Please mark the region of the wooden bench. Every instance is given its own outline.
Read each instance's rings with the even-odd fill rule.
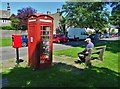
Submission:
[[[103,61],[103,58],[106,47],[106,45],[104,46],[100,46],[92,48],[94,49],[89,49],[88,52],[88,54],[85,58],[85,62],[86,66],[92,65],[91,64],[90,60],[92,59],[92,55],[94,54],[98,54],[99,55],[98,58],[99,60]]]

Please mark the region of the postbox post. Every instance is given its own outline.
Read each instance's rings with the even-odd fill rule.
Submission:
[[[16,62],[18,65],[20,61],[19,60],[19,50],[20,49],[16,48],[16,60],[17,58]]]

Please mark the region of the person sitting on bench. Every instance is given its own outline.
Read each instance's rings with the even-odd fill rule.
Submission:
[[[90,48],[91,50],[94,46],[94,44],[92,43],[90,38],[86,38],[88,39],[84,40],[88,43],[86,47],[83,51],[78,53],[79,60],[78,58],[77,62],[76,60],[75,63],[80,63],[85,62],[85,58],[88,54]]]

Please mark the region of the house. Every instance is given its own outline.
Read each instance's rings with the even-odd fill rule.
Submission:
[[[60,21],[62,18],[62,16],[60,14],[60,9],[58,8],[56,13],[52,14],[51,13],[50,11],[47,11],[47,15],[49,15],[54,18],[54,25],[53,34],[60,34],[61,32],[60,25]]]
[[[7,10],[0,10],[1,15],[0,16],[0,25],[3,26],[10,26],[11,23],[10,18],[11,14],[10,16],[10,6],[8,2],[7,4]]]

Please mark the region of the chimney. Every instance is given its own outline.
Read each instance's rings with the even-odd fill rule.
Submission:
[[[58,13],[60,13],[60,9],[58,7],[57,12]]]
[[[10,6],[8,2],[7,5],[7,10],[10,11]]]
[[[9,14],[10,17],[10,6],[8,2],[7,5],[7,10]]]
[[[49,11],[47,11],[47,15],[51,14],[51,12]]]

